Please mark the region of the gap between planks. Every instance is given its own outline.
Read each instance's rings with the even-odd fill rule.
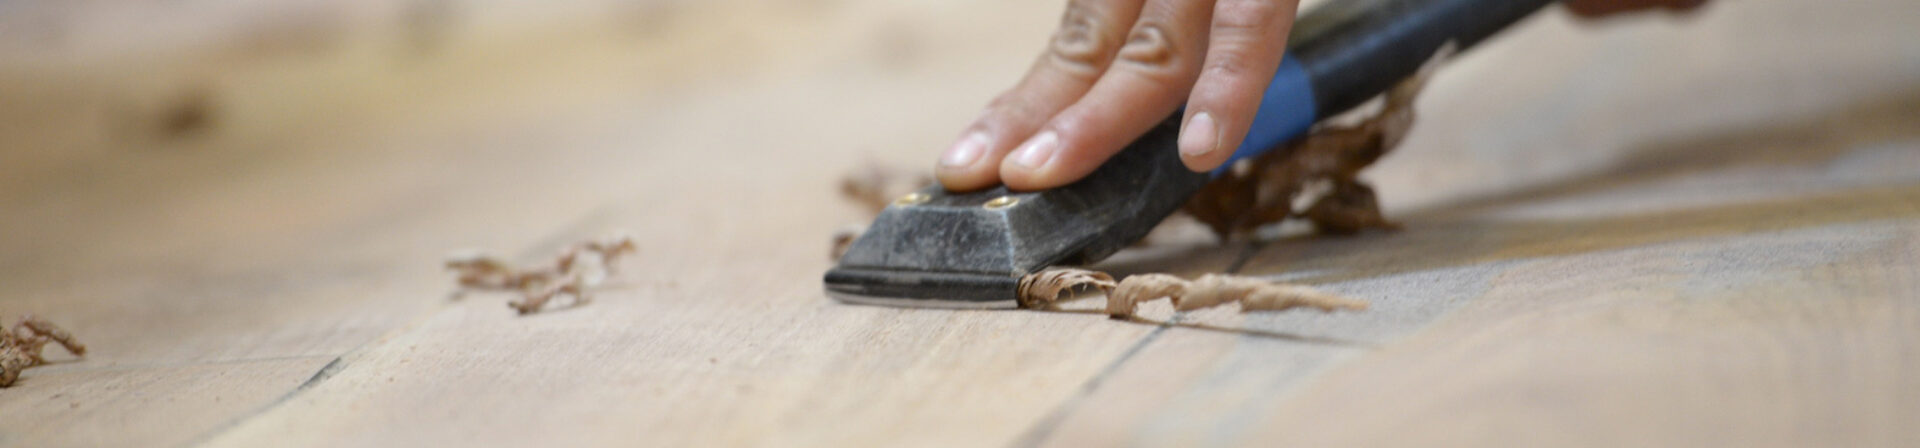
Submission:
[[[1109,378],[1168,330],[1179,325],[1186,312],[1177,310],[1167,321],[1157,323],[1156,328],[1147,334],[1082,384],[1073,395],[1062,401],[1014,441],[1010,446],[1021,448],[1031,448],[1043,445],[1066,418],[1075,412]],[[1223,272],[1236,275],[1267,243],[1255,242],[1242,247],[1240,253]],[[1142,322],[1136,318],[1129,322]]]

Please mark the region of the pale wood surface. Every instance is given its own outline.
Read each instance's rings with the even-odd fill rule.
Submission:
[[[200,5],[193,9],[15,4],[0,37],[0,179],[0,314],[36,313],[68,326],[96,351],[29,372],[0,398],[0,446],[823,445],[1915,445],[1919,406],[1920,273],[1920,37],[1910,2],[1721,2],[1697,17],[1577,24],[1550,12],[1457,62],[1427,92],[1413,140],[1370,175],[1407,231],[1338,239],[1290,236],[1268,244],[1216,246],[1190,226],[1107,265],[1121,271],[1240,272],[1314,283],[1377,303],[1361,314],[1173,312],[1163,305],[1144,309],[1146,323],[1111,321],[1096,314],[901,310],[835,305],[818,292],[828,231],[862,217],[833,196],[833,181],[865,158],[918,167],[1030,59],[1058,13],[1054,2],[578,2],[557,6],[462,2]],[[642,261],[586,307],[521,318],[484,293],[451,303],[439,255],[475,245],[531,261],[566,243],[620,228],[635,233]],[[168,121],[197,96],[207,105],[206,126],[168,132]]]

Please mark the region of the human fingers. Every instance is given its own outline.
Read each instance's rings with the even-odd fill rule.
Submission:
[[[1298,0],[1219,0],[1214,6],[1207,53],[1198,79],[1188,99],[1178,144],[1183,162],[1193,171],[1209,171],[1224,163],[1245,138],[1261,102],[1262,96],[1281,62],[1287,36],[1296,14]]]
[[[1083,97],[1057,114],[1001,162],[1000,179],[1009,187],[1020,190],[1046,189],[1070,183],[1090,173],[1108,158],[1171,114],[1191,91],[1208,44],[1206,40],[1214,4],[1213,0],[1147,0],[1114,61]]]
[[[1046,52],[1038,58],[1021,82],[995,99],[984,112],[941,157],[934,172],[948,190],[963,191],[984,188],[999,184],[1001,162],[1015,145],[1029,138],[1052,117],[1084,96],[1110,65],[1146,0],[1072,0]]]

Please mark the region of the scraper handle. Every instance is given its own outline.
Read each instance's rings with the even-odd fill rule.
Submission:
[[[1350,110],[1412,75],[1449,41],[1462,51],[1553,2],[1549,0],[1341,0],[1321,5],[1297,20],[1290,36],[1287,54],[1265,93],[1247,138],[1215,175],[1220,174],[1235,161],[1261,155],[1305,133],[1314,122]]]
[[[1073,256],[1051,261],[1083,264],[1097,261],[1137,240],[1204,186],[1208,180],[1227,171],[1235,161],[1259,156],[1285,146],[1286,142],[1305,134],[1314,122],[1350,110],[1413,75],[1445,45],[1461,52],[1547,5],[1554,0],[1340,0],[1317,7],[1297,20],[1290,36],[1288,51],[1264,95],[1249,134],[1228,161],[1209,175],[1189,173],[1177,155],[1177,139],[1182,112],[1176,112],[1082,181],[1059,189],[1054,195],[1070,198],[1081,196],[1102,197],[1090,189],[1128,183],[1104,177],[1122,177],[1151,187],[1134,191],[1120,209],[1137,211],[1141,216],[1117,222],[1103,222],[1107,229]]]
[[[1002,187],[958,194],[934,185],[901,199],[883,211],[823,278],[828,296],[850,303],[961,308],[1016,307],[1019,279],[1048,266],[1093,263],[1138,240],[1209,182],[1210,174],[1191,172],[1180,160],[1176,150],[1181,116],[1177,113],[1150,130],[1081,181],[1044,191],[1016,192]],[[1436,51],[1451,42],[1462,50],[1547,4],[1549,0],[1338,0],[1313,10],[1296,22],[1288,54],[1264,97],[1250,134],[1233,159],[1255,157],[1303,134],[1314,121],[1346,111],[1415,73]]]

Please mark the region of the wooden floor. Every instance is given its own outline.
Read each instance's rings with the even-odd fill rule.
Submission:
[[[1920,6],[1908,0],[1713,2],[1698,16],[1577,23],[1551,10],[1460,59],[1429,88],[1411,141],[1371,173],[1402,232],[1219,245],[1189,225],[1104,266],[1118,271],[1231,272],[1300,281],[1374,302],[1359,314],[1190,312],[1147,306],[1142,324],[1082,313],[905,310],[837,305],[820,293],[830,231],[864,217],[834,195],[836,178],[866,160],[923,167],[998,88],[1014,80],[1049,32],[1060,2],[994,1],[381,2],[23,2],[0,7],[0,316],[35,313],[71,328],[94,352],[30,371],[0,395],[0,446],[972,446],[1243,445],[1266,446],[1915,446],[1920,438],[1920,164]],[[518,318],[493,294],[452,301],[441,255],[474,246],[533,261],[571,241],[623,229],[636,235],[640,261],[586,307]]]

